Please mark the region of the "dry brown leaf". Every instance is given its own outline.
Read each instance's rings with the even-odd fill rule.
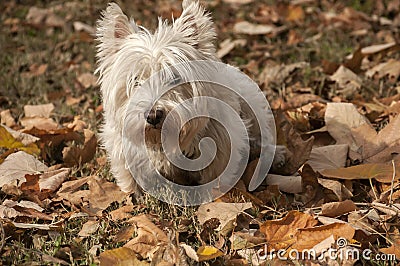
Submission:
[[[140,215],[130,219],[129,222],[134,224],[137,228],[136,233],[138,235],[123,246],[129,248],[138,254],[139,254],[144,258],[149,258],[156,252],[159,247],[168,243],[168,238],[164,232],[155,225],[144,215]]]
[[[127,206],[123,206],[115,210],[110,212],[111,218],[113,221],[117,221],[131,218],[133,215],[132,213],[135,208],[133,205],[125,205]]]
[[[115,183],[107,181],[106,179],[93,177],[88,180],[90,194],[88,200],[90,204],[91,208],[98,209],[102,211],[103,210],[109,207],[111,203],[116,202],[120,203],[127,197],[127,193],[121,191],[119,187]]]
[[[58,128],[58,124],[52,119],[51,118],[35,117],[25,117],[21,119],[20,118],[20,122],[23,127],[27,130],[32,130],[30,129],[36,128],[40,130],[44,130],[48,131],[55,130]]]
[[[234,26],[233,31],[236,33],[240,34],[259,35],[263,35],[272,33],[276,31],[277,27],[273,25],[269,25],[253,24],[249,22],[245,21],[240,21],[242,22],[237,22]]]
[[[17,124],[16,123],[14,119],[11,114],[10,110],[8,109],[0,112],[0,123],[7,126],[8,127],[13,127]]]
[[[374,129],[367,126],[366,125],[355,128],[351,130],[352,135],[359,148],[362,159],[366,162],[377,163],[381,163],[388,162],[394,159],[400,152],[400,136],[398,133],[400,130],[400,116],[396,116],[395,118],[378,133]]]
[[[4,186],[2,185],[15,183],[17,186],[26,181],[25,176],[26,174],[30,174],[39,173],[48,169],[48,167],[38,160],[33,156],[23,151],[19,151],[8,156],[0,166],[0,188]]]
[[[68,166],[80,165],[84,163],[88,162],[94,158],[96,152],[97,146],[97,139],[95,135],[92,131],[88,129],[84,129],[84,131],[85,141],[82,148],[76,147],[67,147],[63,149],[63,155],[64,163]]]
[[[124,242],[129,240],[133,237],[136,230],[134,226],[127,226],[129,227],[125,227],[121,228],[115,236],[114,242],[116,243],[120,242]]]
[[[61,18],[54,14],[52,10],[48,9],[44,9],[33,6],[31,6],[26,16],[26,19],[27,23],[36,27],[41,27],[45,26],[52,27],[64,27],[65,23],[65,21]]]
[[[201,225],[205,223],[208,219],[216,218],[221,222],[217,230],[220,230],[222,234],[224,234],[233,229],[233,223],[238,215],[248,209],[252,207],[252,202],[242,203],[236,203],[214,202],[204,204],[200,206],[197,212],[197,216],[199,221]]]
[[[337,145],[331,145],[320,147],[314,147],[311,151],[310,158],[307,162],[315,171],[319,171],[325,169],[333,169],[346,166],[346,163],[349,146],[346,144],[339,144]]]
[[[232,41],[231,39],[227,39],[223,41],[219,44],[220,47],[217,52],[217,57],[220,58],[221,58],[230,53],[235,47],[236,46],[243,46],[248,42],[244,39],[239,39]]]
[[[199,257],[194,249],[190,246],[184,243],[180,243],[180,245],[184,250],[187,256],[191,259],[197,262],[199,262]]]
[[[290,211],[284,218],[276,220],[269,220],[263,223],[260,227],[260,231],[265,234],[268,246],[268,250],[274,249],[276,250],[280,249],[284,249],[290,246],[296,242],[296,238],[295,237],[298,230],[315,226],[317,222],[311,215],[299,212],[300,211]]]
[[[295,70],[304,68],[310,65],[306,62],[297,62],[299,63],[295,63],[287,65],[281,65],[273,66],[267,65],[260,74],[258,79],[264,84],[267,86],[271,84],[280,84],[284,83],[285,79],[289,77]]]
[[[55,106],[51,103],[47,104],[35,105],[25,105],[24,108],[25,117],[38,117],[49,118],[52,112],[55,108]]]
[[[84,31],[90,34],[95,34],[95,29],[91,26],[85,23],[79,21],[75,21],[74,23],[73,21],[73,26],[75,31]]]
[[[83,73],[77,77],[78,82],[86,89],[90,87],[93,87],[97,85],[97,77],[90,73]]]
[[[400,239],[398,238],[393,240],[393,244],[390,246],[386,248],[380,248],[379,251],[383,253],[388,254],[388,255],[393,254],[395,255],[397,260],[400,260]]]
[[[331,190],[334,194],[336,196],[335,200],[339,200],[340,201],[348,199],[350,199],[353,195],[350,190],[345,187],[342,183],[336,180],[327,179],[323,178],[318,178],[318,183],[325,188]]]
[[[310,228],[299,229],[296,235],[294,244],[291,248],[301,252],[306,249],[310,249],[330,236],[333,235],[335,240],[339,238],[344,238],[348,240],[352,239],[355,233],[355,229],[350,225],[346,223],[333,223],[328,225],[318,226]]]
[[[326,203],[322,205],[321,215],[324,215],[330,217],[335,217],[340,216],[349,212],[356,210],[357,208],[353,201],[349,200],[344,200],[346,201],[338,202],[334,202]]]
[[[61,187],[57,193],[58,196],[74,205],[78,205],[87,200],[89,196],[90,192],[89,190],[80,190],[80,188],[88,182],[90,178],[94,178],[91,176],[87,176],[89,177],[84,177],[76,180],[64,182]]]
[[[104,251],[104,252],[100,254],[100,264],[103,266],[116,266],[114,265],[121,266],[126,265],[126,266],[130,265],[139,266],[150,266],[150,263],[149,263],[145,261],[139,261],[136,256],[136,253],[130,249],[125,247],[120,247],[120,248]]]
[[[392,49],[400,49],[400,45],[395,42],[391,42],[391,43],[382,44],[369,46],[367,47],[361,48],[363,49],[361,51],[363,55],[370,55],[385,52]]]
[[[264,236],[254,236],[254,234],[249,233],[251,232],[245,231],[247,232],[233,232],[232,237],[231,235],[230,240],[232,244],[232,248],[233,250],[237,250],[249,248],[253,248],[267,243]]]
[[[39,182],[39,186],[40,190],[45,190],[53,192],[60,187],[63,182],[68,179],[70,171],[70,169],[68,168],[62,168],[60,169],[47,171],[40,175]]]
[[[267,185],[277,185],[280,191],[282,191],[288,193],[298,193],[302,191],[302,180],[301,176],[293,176],[295,175],[289,176],[285,176],[272,174],[268,174],[265,181]]]
[[[380,182],[384,183],[388,183],[392,182],[393,176],[393,166],[391,163],[383,164],[375,163],[377,164],[366,164],[353,166],[345,168],[329,169],[324,170],[320,171],[323,176],[331,178],[344,179],[350,180],[359,179],[371,179],[373,178]],[[396,172],[394,180],[400,180],[400,164],[396,162],[395,170],[396,168]]]
[[[391,58],[388,62],[381,63],[372,68],[367,71],[366,71],[365,75],[370,78],[375,78],[381,79],[387,77],[389,81],[395,82],[398,78],[400,75],[400,61],[392,59]]]
[[[350,96],[360,88],[362,84],[362,81],[360,77],[359,77],[353,72],[344,66],[342,64],[336,71],[333,75],[330,76],[331,80],[335,81],[339,86],[341,90],[341,93],[343,93],[345,97]]]
[[[325,114],[325,121],[327,129],[330,135],[336,140],[337,144],[348,144],[351,151],[349,156],[354,159],[360,159],[360,146],[355,140],[352,134],[352,129],[365,125],[366,134],[377,133],[372,127],[369,122],[364,116],[359,113],[353,104],[349,103],[328,103]]]
[[[100,226],[100,222],[98,221],[90,220],[83,224],[83,225],[79,233],[78,232],[78,236],[84,237],[88,237],[95,233],[98,229]]]

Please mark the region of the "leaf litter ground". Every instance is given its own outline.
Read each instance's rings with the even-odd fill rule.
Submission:
[[[84,265],[115,265],[119,263],[133,265],[250,265],[291,264],[352,265],[358,262],[367,265],[394,265],[400,258],[400,172],[400,117],[400,35],[400,4],[399,0],[377,1],[270,1],[237,0],[203,1],[216,23],[218,52],[222,61],[238,67],[258,83],[275,111],[279,143],[288,149],[287,163],[276,174],[270,175],[256,192],[250,193],[244,189],[257,161],[250,162],[241,182],[230,192],[214,202],[194,208],[170,206],[147,196],[138,201],[120,191],[113,181],[104,151],[98,147],[97,135],[102,119],[102,107],[96,82],[94,57],[95,43],[92,36],[96,20],[106,5],[105,1],[92,0],[85,2],[4,1],[0,4],[2,31],[0,38],[2,70],[0,74],[0,196],[0,241],[1,263],[5,265],[33,264]],[[167,19],[180,16],[180,1],[150,0],[120,1],[124,11],[145,27],[155,28],[157,15]],[[323,252],[331,248],[337,253],[371,251],[370,259],[346,257],[336,261]],[[312,249],[320,260],[306,260],[288,255]],[[285,250],[280,255],[289,260],[281,260],[276,256],[279,249]]]

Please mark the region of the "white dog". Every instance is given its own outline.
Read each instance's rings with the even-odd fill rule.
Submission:
[[[197,1],[183,0],[183,14],[170,25],[160,19],[158,29],[153,33],[129,20],[122,12],[117,4],[110,3],[97,27],[98,49],[97,57],[103,103],[105,124],[101,136],[111,162],[111,170],[121,189],[126,192],[137,191],[136,183],[127,167],[123,149],[132,149],[137,156],[131,164],[138,168],[147,168],[138,157],[147,154],[157,171],[170,180],[178,184],[189,185],[204,184],[216,178],[221,174],[228,163],[231,151],[231,145],[243,144],[244,135],[234,132],[227,132],[219,121],[205,117],[197,117],[184,124],[179,134],[179,153],[192,160],[201,157],[199,146],[200,141],[208,136],[215,141],[217,151],[214,159],[208,166],[198,171],[190,171],[177,167],[169,161],[161,144],[161,129],[168,114],[181,103],[196,96],[209,96],[224,101],[237,112],[248,130],[250,141],[250,159],[259,155],[260,147],[258,123],[250,109],[235,93],[221,86],[190,82],[181,85],[179,82],[186,72],[178,68],[169,68],[170,66],[181,65],[194,60],[207,60],[218,61],[214,45],[215,33],[211,19]],[[155,73],[164,69],[168,70],[164,73],[161,83],[175,81],[180,85],[166,92],[160,99],[155,99],[151,87],[149,93],[135,96],[133,109],[127,114],[127,108],[136,90]],[[130,146],[123,147],[124,122],[128,124],[130,128],[126,137],[131,138]],[[185,69],[189,73],[201,76],[198,69]],[[272,165],[282,165],[284,157],[280,156]],[[144,128],[145,140],[137,139]],[[201,151],[206,154],[209,150],[205,148]],[[211,108],[218,109],[217,105]],[[211,107],[202,106],[206,109]]]

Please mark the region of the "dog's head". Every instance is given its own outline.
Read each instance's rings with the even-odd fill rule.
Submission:
[[[199,71],[183,67],[169,68],[178,64],[183,65],[187,62],[194,60],[216,60],[214,43],[215,33],[212,22],[209,16],[197,1],[183,0],[183,10],[181,16],[170,24],[159,19],[158,29],[152,32],[130,20],[123,13],[117,4],[111,3],[104,12],[97,28],[97,38],[99,42],[97,55],[99,65],[97,72],[100,76],[101,89],[103,94],[103,106],[107,117],[114,117],[122,122],[124,113],[120,113],[124,106],[131,102],[131,107],[126,117],[129,121],[133,143],[138,145],[144,141],[135,137],[141,135],[137,132],[146,128],[146,145],[158,150],[161,142],[161,129],[168,113],[181,103],[193,97],[203,95],[201,85],[192,83],[180,84],[182,76],[188,73]],[[180,147],[189,157],[191,152],[189,148],[198,132],[205,128],[208,118],[197,118],[189,121],[182,128],[179,138]],[[166,70],[144,90],[138,96],[136,92],[143,83],[161,70]],[[170,89],[159,99],[160,86],[173,85],[175,83],[179,85]],[[170,123],[177,123],[183,119],[175,115]],[[197,107],[202,106],[198,102]],[[200,108],[206,109],[206,105]]]

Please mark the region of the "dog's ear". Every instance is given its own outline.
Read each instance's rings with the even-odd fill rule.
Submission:
[[[98,22],[96,32],[97,39],[100,43],[98,47],[99,49],[99,56],[114,53],[118,50],[122,42],[127,36],[131,34],[139,31],[137,26],[132,19],[130,22],[127,17],[116,3],[110,3],[105,11],[102,12],[102,18]]]
[[[215,54],[215,49],[214,42],[216,35],[212,20],[211,20],[210,16],[200,4],[197,0],[183,0],[182,7],[184,8],[180,17],[174,21],[173,27],[178,31],[184,34],[190,44],[194,46],[199,50],[204,53],[211,54]],[[181,40],[185,42],[185,39]]]

